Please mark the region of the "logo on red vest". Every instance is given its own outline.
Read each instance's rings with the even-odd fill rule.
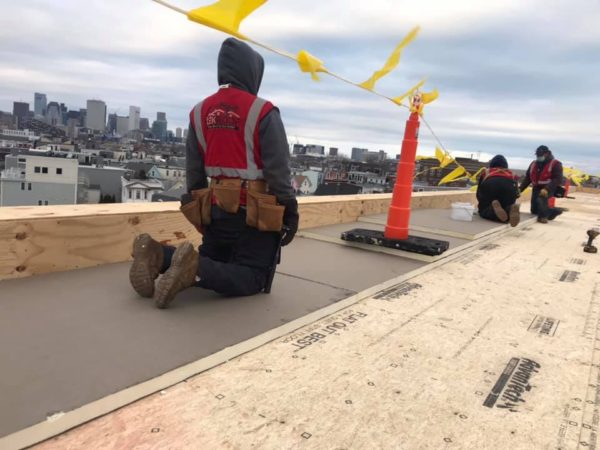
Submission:
[[[240,130],[240,120],[241,118],[239,114],[235,112],[238,108],[238,106],[221,103],[208,112],[206,120],[206,124],[209,129],[225,129]]]

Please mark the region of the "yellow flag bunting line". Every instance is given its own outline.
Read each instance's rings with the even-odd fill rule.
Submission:
[[[239,28],[243,20],[265,3],[268,0],[219,0],[213,4],[188,11],[172,5],[163,0],[152,0],[155,2],[182,14],[192,21],[220,31],[251,43],[272,52],[297,62],[302,72],[309,73],[314,81],[319,81],[319,73],[326,74],[346,83],[365,90],[390,101],[399,106],[408,107],[403,102],[414,94],[426,83],[422,80],[403,94],[397,97],[389,97],[375,90],[376,83],[395,69],[399,64],[403,50],[415,39],[419,31],[419,26],[412,29],[396,47],[382,68],[374,72],[370,78],[361,83],[356,83],[341,76],[327,69],[323,61],[305,50],[301,50],[295,55],[254,40],[240,32]],[[422,105],[432,102],[438,98],[439,94],[437,90],[427,93],[422,93]],[[422,107],[418,112],[422,115]]]

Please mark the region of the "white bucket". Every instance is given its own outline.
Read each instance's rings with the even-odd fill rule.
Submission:
[[[475,207],[470,203],[456,202],[452,203],[452,207],[451,218],[458,221],[472,221]]]

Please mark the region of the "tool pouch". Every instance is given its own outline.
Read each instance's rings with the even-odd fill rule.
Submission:
[[[283,218],[285,207],[277,204],[276,196],[250,191],[248,191],[247,200],[247,210],[246,221],[247,225],[259,229],[259,231],[280,232],[283,226]]]
[[[202,227],[205,226],[210,225],[211,220],[210,213],[211,202],[210,195],[210,189],[204,189],[191,192],[191,196],[187,194],[182,199],[182,203],[180,210],[186,218],[198,231],[202,232]]]
[[[237,179],[226,179],[224,180],[220,180],[212,185],[212,192],[217,205],[226,212],[234,214],[238,212],[240,207],[241,185],[241,180]]]

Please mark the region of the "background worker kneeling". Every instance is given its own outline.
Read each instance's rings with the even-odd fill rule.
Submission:
[[[507,161],[503,155],[496,155],[489,163],[489,168],[484,171],[479,179],[476,195],[478,202],[478,209],[480,217],[490,220],[504,223],[509,222],[514,228],[520,221],[520,206],[516,202],[519,195],[517,184],[514,174],[509,170]]]
[[[204,236],[198,253],[188,241],[177,248],[162,246],[146,234],[136,238],[133,248],[134,261],[130,271],[130,283],[141,296],[154,297],[157,307],[166,308],[179,292],[192,286],[213,290],[226,296],[244,296],[257,294],[265,288],[280,245],[285,246],[291,242],[298,228],[298,206],[291,183],[289,147],[279,111],[269,102],[257,97],[264,70],[264,61],[260,55],[243,42],[229,37],[222,45],[218,61],[219,91],[197,104],[191,111],[187,147],[186,173],[188,194],[182,198],[182,212]],[[163,276],[154,284],[161,272]]]

